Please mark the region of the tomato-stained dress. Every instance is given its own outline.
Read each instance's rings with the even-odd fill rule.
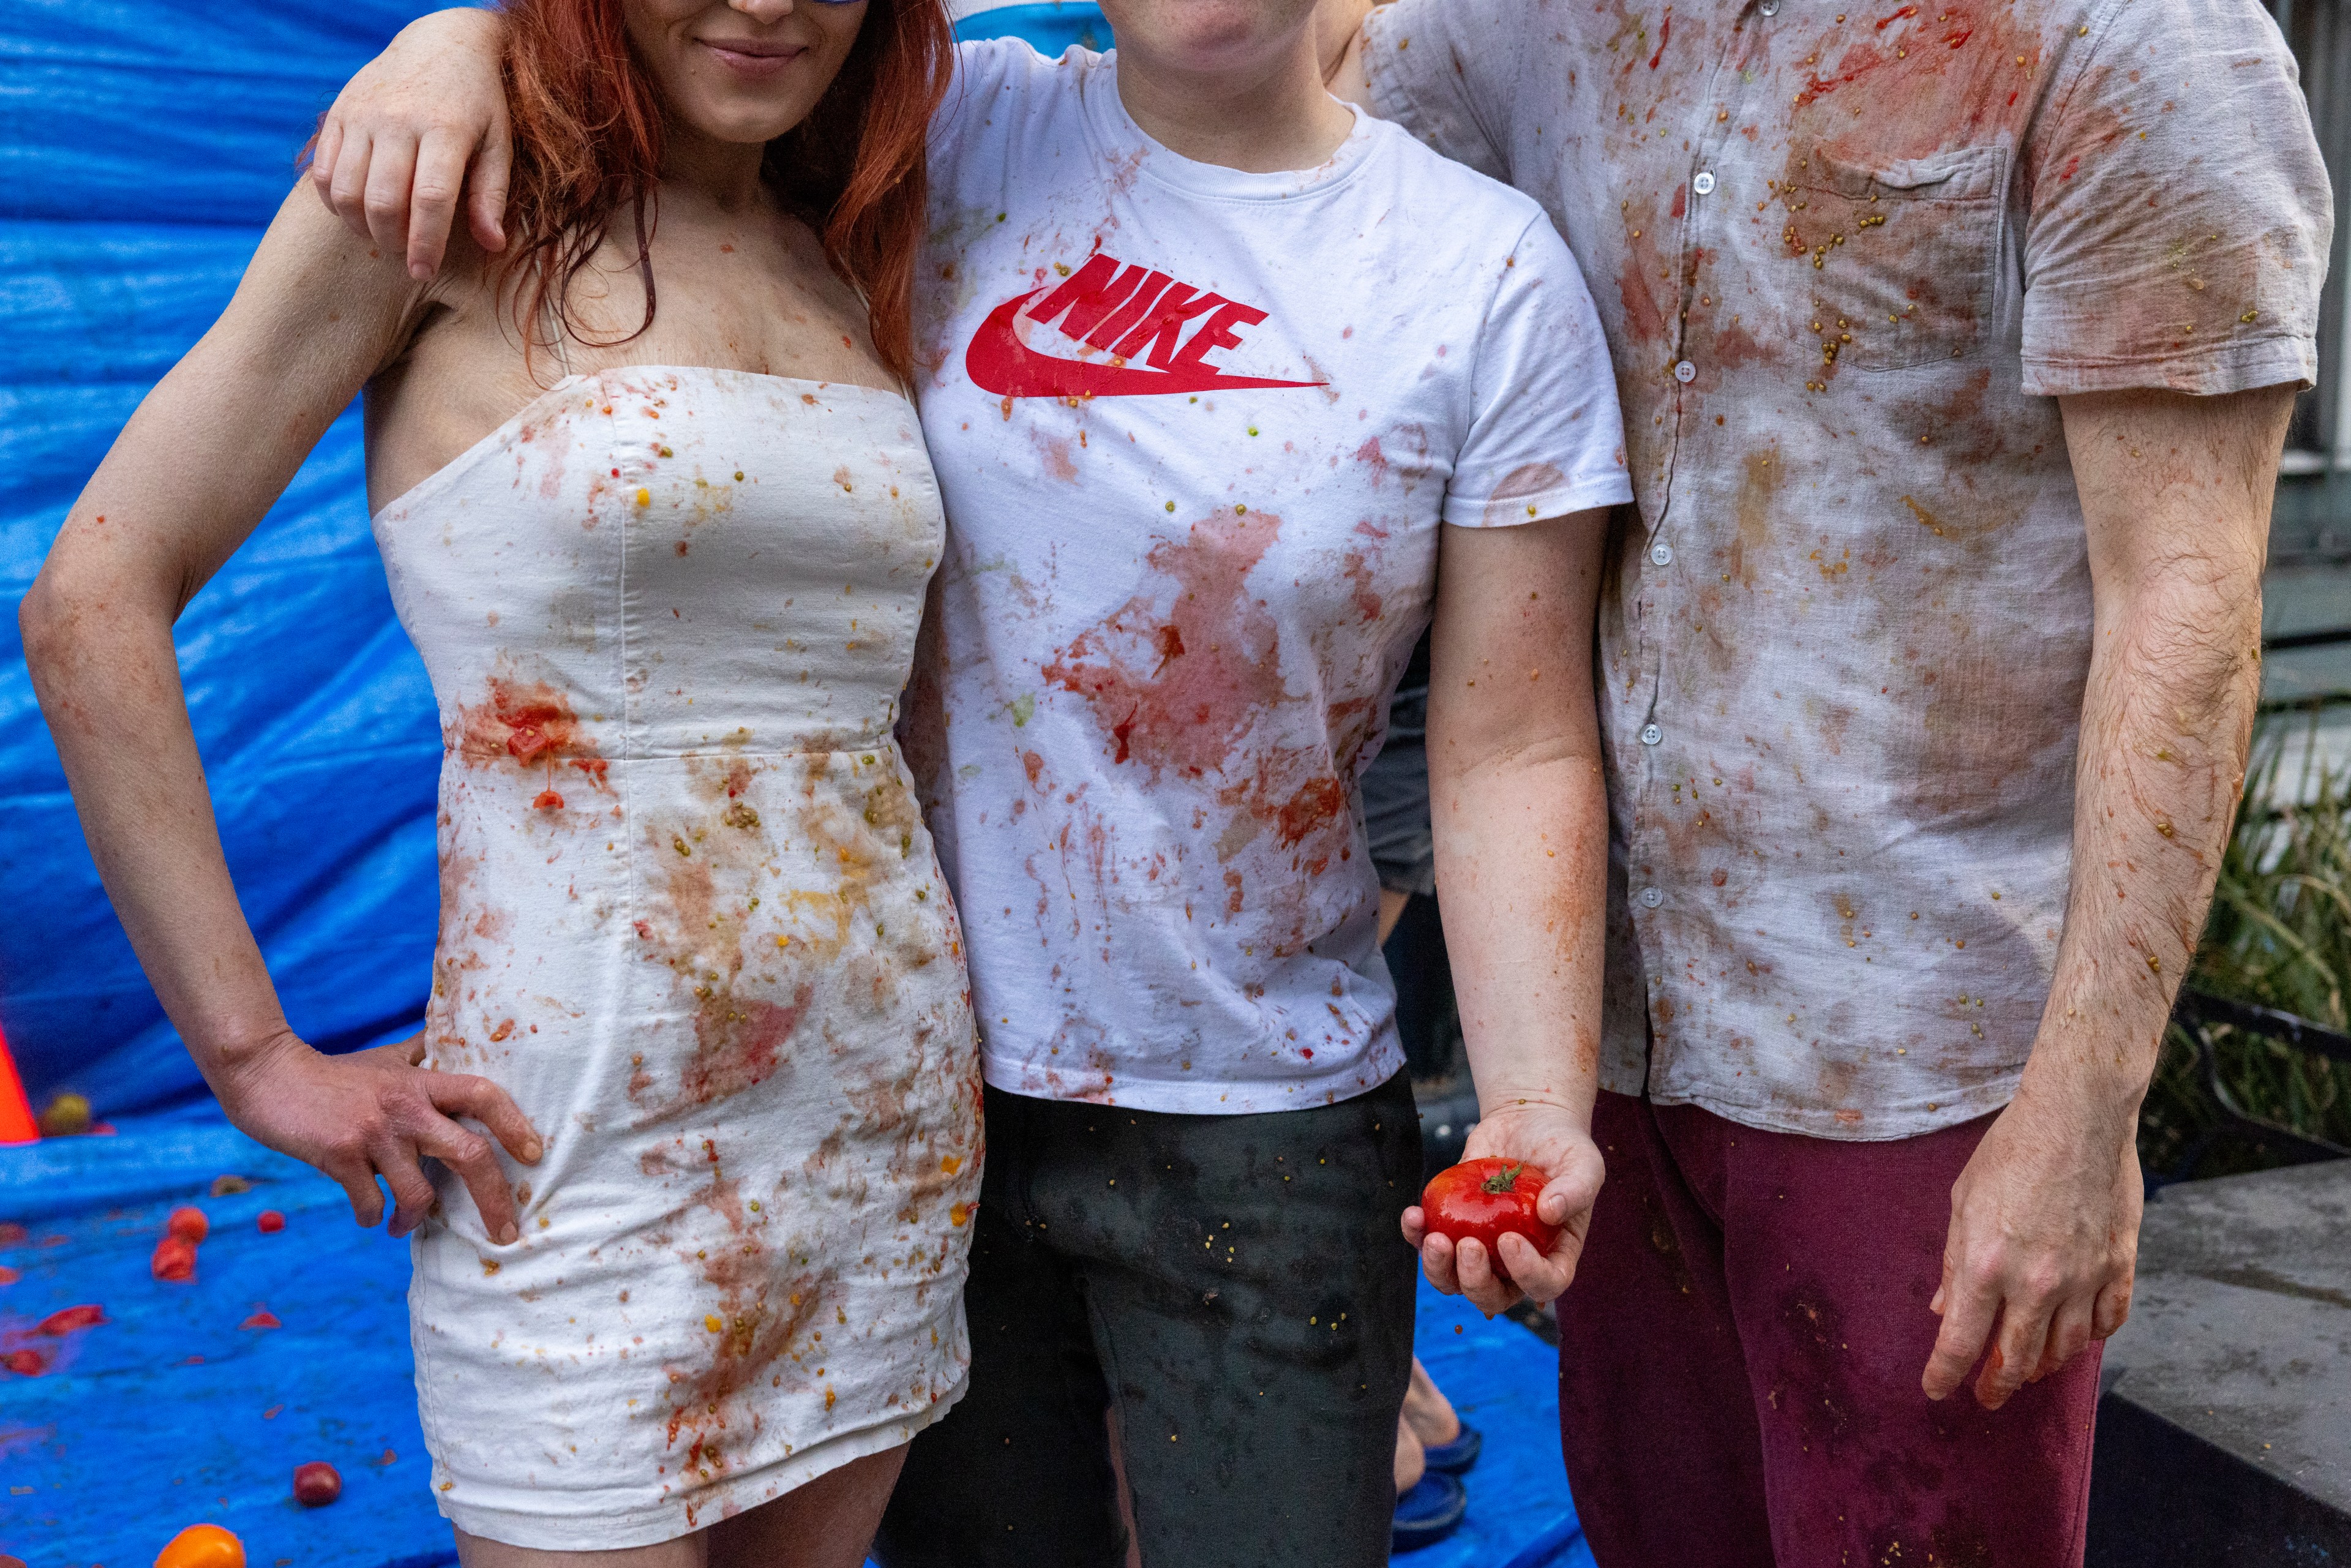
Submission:
[[[429,668],[446,739],[438,821],[443,907],[427,1030],[433,1067],[486,1075],[508,1089],[548,1141],[538,1166],[508,1166],[520,1196],[520,1241],[495,1247],[460,1183],[444,1172],[436,1214],[416,1235],[411,1303],[420,1405],[442,1511],[468,1533],[538,1548],[610,1549],[680,1537],[912,1436],[959,1395],[968,1354],[959,1298],[979,1156],[978,1078],[959,930],[891,731],[944,524],[913,408],[893,392],[730,371],[641,367],[568,379],[375,518],[399,614]]]

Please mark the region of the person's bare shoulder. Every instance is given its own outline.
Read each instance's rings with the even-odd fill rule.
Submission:
[[[282,203],[227,308],[206,340],[224,340],[225,346],[277,361],[292,391],[347,397],[400,355],[434,307],[470,299],[481,290],[483,269],[476,246],[452,252],[456,264],[428,283],[412,279],[402,256],[352,233],[298,183]]]
[[[1374,8],[1374,0],[1320,0],[1315,19],[1318,57],[1322,63],[1325,88],[1334,96],[1375,115],[1379,112],[1372,100],[1364,60],[1364,24]]]

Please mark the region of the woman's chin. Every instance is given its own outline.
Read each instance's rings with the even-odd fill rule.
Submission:
[[[736,144],[763,144],[787,133],[803,121],[814,105],[816,94],[790,90],[787,82],[781,91],[754,95],[736,91],[699,103],[681,103],[676,106],[679,120],[716,141]]]

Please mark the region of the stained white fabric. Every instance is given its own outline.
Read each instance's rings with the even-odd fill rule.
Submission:
[[[375,518],[399,614],[430,671],[447,745],[438,810],[443,910],[427,1027],[433,1067],[483,1074],[506,1086],[549,1142],[538,1167],[508,1166],[522,1197],[520,1242],[495,1248],[460,1183],[443,1173],[438,1211],[416,1236],[411,1303],[420,1403],[442,1511],[469,1533],[538,1548],[606,1549],[676,1538],[912,1436],[959,1395],[968,1355],[959,1296],[979,1158],[979,1084],[958,929],[891,732],[943,520],[912,407],[895,393],[730,371],[641,367],[568,379]]]
[[[1016,1092],[1189,1113],[1260,1112],[1346,1097],[1376,1086],[1401,1067],[1355,780],[1379,746],[1388,695],[1431,612],[1439,525],[1510,525],[1629,500],[1615,397],[1598,322],[1573,258],[1532,201],[1431,153],[1396,129],[1364,118],[1325,164],[1298,172],[1253,173],[1187,161],[1149,140],[1121,105],[1113,56],[1073,49],[1057,62],[1003,40],[969,46],[934,142],[932,248],[917,273],[922,418],[952,520],[942,580],[945,728],[929,766],[943,846],[969,932],[988,1082]]]
[[[2094,639],[2087,533],[2057,397],[2137,388],[2212,396],[2312,379],[2332,226],[2330,186],[2283,37],[2254,0],[2023,0],[1992,7],[1696,2],[1641,23],[1614,9],[1510,0],[1397,0],[1367,22],[1365,61],[1374,102],[1426,142],[1537,197],[1593,277],[1624,397],[1641,526],[1625,531],[1601,595],[1602,716],[1612,831],[1602,1086],[1783,1133],[1850,1140],[1908,1138],[1988,1114],[2012,1098],[2047,1005],[2070,894],[2079,719]]]

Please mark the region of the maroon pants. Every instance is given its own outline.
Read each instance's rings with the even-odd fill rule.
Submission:
[[[1939,1324],[1927,1306],[1938,1282],[1952,1186],[1990,1120],[1886,1144],[1836,1142],[1750,1129],[1695,1107],[1664,1107],[1604,1092],[1593,1124],[1608,1169],[1575,1286],[1560,1301],[1562,1433],[1570,1483],[1600,1568],[2043,1568],[2082,1563],[2099,1357],[2096,1347],[1990,1414],[1966,1390],[1938,1404],[1923,1395],[1919,1380]]]

